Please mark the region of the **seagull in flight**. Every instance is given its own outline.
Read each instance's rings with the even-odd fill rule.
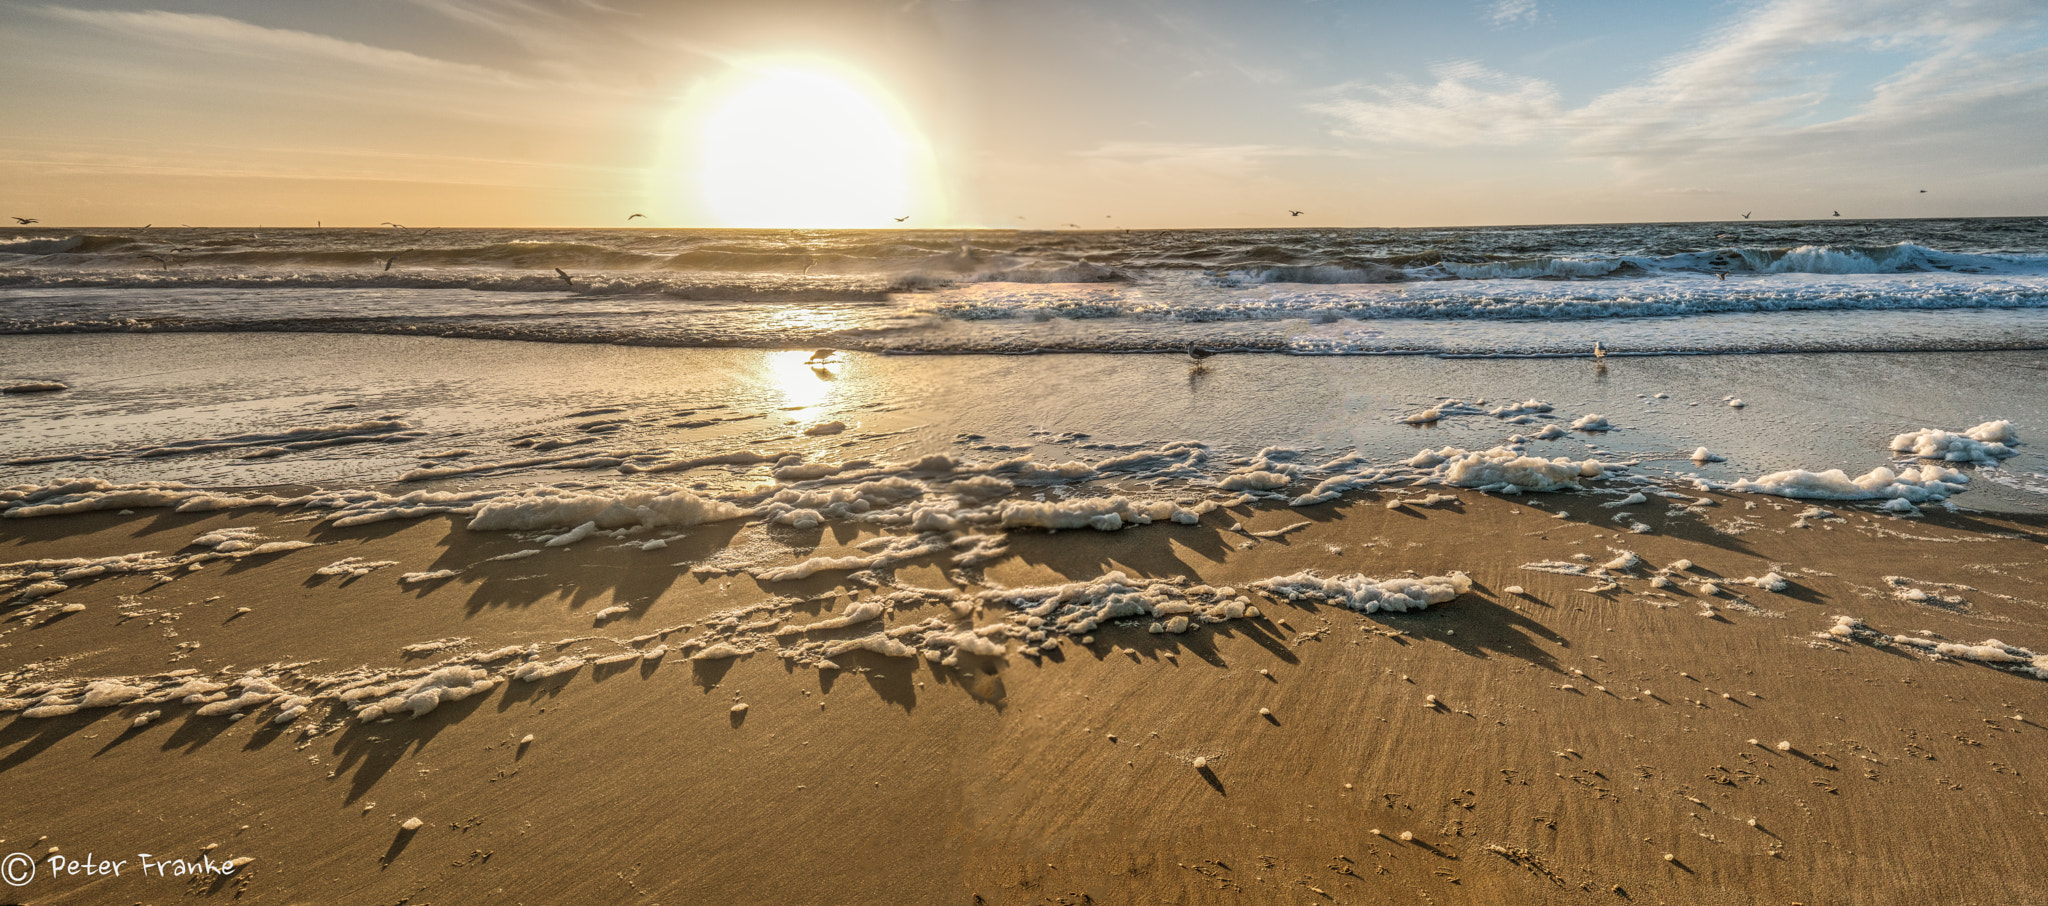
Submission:
[[[629,222],[635,219],[641,219],[646,217],[646,215],[639,213],[634,213],[627,218],[628,223]]]
[[[554,268],[555,271],[565,284],[573,288],[575,285],[572,277],[560,268]]]
[[[1741,216],[1746,220],[1751,219],[1751,212],[1744,212]]]
[[[391,222],[381,222],[380,225],[390,226],[391,227],[401,229],[407,229],[404,225]]]
[[[383,270],[387,272],[391,270],[396,260],[401,257],[406,252],[401,252],[390,257],[384,260],[384,266]]]
[[[896,222],[903,222],[909,219],[909,215],[904,215],[906,216],[892,218]]]
[[[12,218],[16,221],[18,225],[27,225],[41,222],[35,218],[25,218],[16,216]]]
[[[1833,212],[1833,216],[1837,217],[1841,216],[1840,212],[1837,210]]]
[[[1297,217],[1301,216],[1304,212],[1302,211],[1289,209],[1290,216]]]

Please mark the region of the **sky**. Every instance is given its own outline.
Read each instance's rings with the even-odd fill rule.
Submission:
[[[1739,2],[1464,0],[1418,3],[1293,0],[364,0],[342,3],[211,0],[0,2],[0,215],[35,217],[47,225],[479,226],[1192,228],[1478,225],[1864,217],[2034,216],[2048,213],[2048,3],[2043,0],[1746,0]]]

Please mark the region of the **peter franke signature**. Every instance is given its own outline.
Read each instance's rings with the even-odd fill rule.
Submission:
[[[90,852],[82,862],[54,852],[41,861],[23,853],[13,853],[0,860],[0,880],[13,887],[23,887],[36,879],[39,861],[50,879],[79,876],[91,877],[105,876],[120,877],[132,862],[126,859],[98,859]],[[247,857],[218,860],[207,854],[193,859],[161,858],[148,853],[138,853],[133,861],[137,864],[135,872],[145,877],[183,877],[206,876],[226,878],[255,859]]]

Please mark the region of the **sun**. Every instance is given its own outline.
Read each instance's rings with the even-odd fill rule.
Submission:
[[[784,68],[758,72],[737,85],[702,118],[698,131],[700,200],[709,213],[725,226],[783,228],[850,228],[888,226],[911,214],[924,147],[914,132],[884,99],[848,78],[815,69]]]

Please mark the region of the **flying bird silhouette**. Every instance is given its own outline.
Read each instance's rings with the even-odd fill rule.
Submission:
[[[1296,217],[1301,216],[1304,212],[1302,211],[1289,209],[1291,210],[1289,212],[1291,216]]]
[[[402,252],[389,257],[384,260],[384,266],[383,270],[387,272],[391,270],[396,260],[406,253]]]
[[[554,270],[565,284],[573,288],[575,285],[572,277],[560,268],[555,268]]]
[[[1840,212],[1837,210],[1833,212],[1833,216],[1837,217],[1841,216]]]
[[[25,218],[17,216],[12,218],[16,221],[18,225],[25,225],[39,223],[39,220],[35,218]]]
[[[634,213],[627,218],[627,222],[637,219],[645,218],[646,215],[639,213]]]
[[[1751,219],[1751,212],[1744,212],[1741,216],[1746,220]]]
[[[905,215],[905,216],[893,218],[895,222],[903,222],[908,219],[909,215]]]
[[[401,229],[406,229],[404,225],[391,222],[381,222],[380,225],[390,226],[391,227]]]
[[[1920,189],[1919,192],[1921,194],[1926,194],[1928,190],[1922,189]]]

